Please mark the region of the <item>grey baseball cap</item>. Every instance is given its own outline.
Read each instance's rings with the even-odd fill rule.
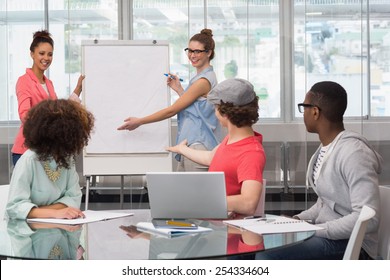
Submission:
[[[233,79],[228,79],[222,82],[217,85],[208,93],[207,100],[213,104],[217,105],[221,103],[222,100],[225,103],[229,102],[236,106],[240,106],[248,104],[254,100],[256,96],[253,85],[248,81],[243,79],[235,78],[231,78]]]

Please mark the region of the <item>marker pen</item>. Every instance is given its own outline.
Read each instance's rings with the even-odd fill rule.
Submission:
[[[175,79],[175,77],[166,73],[164,75],[171,78],[171,79]],[[180,78],[179,81],[183,82],[183,79]]]
[[[191,223],[176,221],[169,220],[167,221],[166,222],[167,226],[168,225],[180,227],[196,227],[196,225]]]

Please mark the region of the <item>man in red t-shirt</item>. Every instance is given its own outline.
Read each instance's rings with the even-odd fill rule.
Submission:
[[[252,125],[258,121],[258,98],[255,93],[252,84],[245,80],[241,79],[227,79],[219,84],[210,91],[207,98],[209,102],[215,105],[215,113],[222,126],[227,128],[228,133],[224,140],[216,147],[211,151],[202,151],[189,148],[186,140],[173,147],[168,147],[167,150],[178,153],[200,164],[209,166],[209,171],[223,171],[225,175],[228,211],[246,215],[254,215],[263,189],[263,172],[266,160],[265,153],[262,144],[262,135],[253,130]]]

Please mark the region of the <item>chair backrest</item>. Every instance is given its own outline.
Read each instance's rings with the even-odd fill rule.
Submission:
[[[386,260],[390,260],[390,186],[379,186],[380,196],[380,223],[378,237],[379,237],[378,252],[379,257]]]
[[[363,207],[359,216],[353,229],[345,251],[343,259],[346,260],[358,260],[360,253],[367,226],[370,219],[374,217],[376,212],[371,208],[367,206],[363,206]]]
[[[7,200],[8,202],[9,185],[0,185],[0,221],[4,219],[6,208]]]
[[[266,179],[263,179],[263,186],[261,194],[258,205],[255,212],[254,216],[264,216],[265,212],[265,204],[266,186]]]

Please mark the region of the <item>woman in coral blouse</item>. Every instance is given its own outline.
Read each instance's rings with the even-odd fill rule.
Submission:
[[[54,42],[49,32],[45,30],[34,32],[32,44],[30,46],[30,54],[33,61],[32,67],[26,69],[26,73],[19,78],[16,85],[16,93],[18,101],[18,111],[20,119],[22,123],[17,134],[12,150],[12,154],[13,164],[15,165],[18,160],[27,149],[24,145],[23,125],[27,112],[34,106],[44,99],[57,99],[53,84],[43,73],[50,67],[53,57]],[[70,99],[80,102],[79,96],[82,90],[82,83],[84,76],[80,75],[76,88],[70,97]]]

